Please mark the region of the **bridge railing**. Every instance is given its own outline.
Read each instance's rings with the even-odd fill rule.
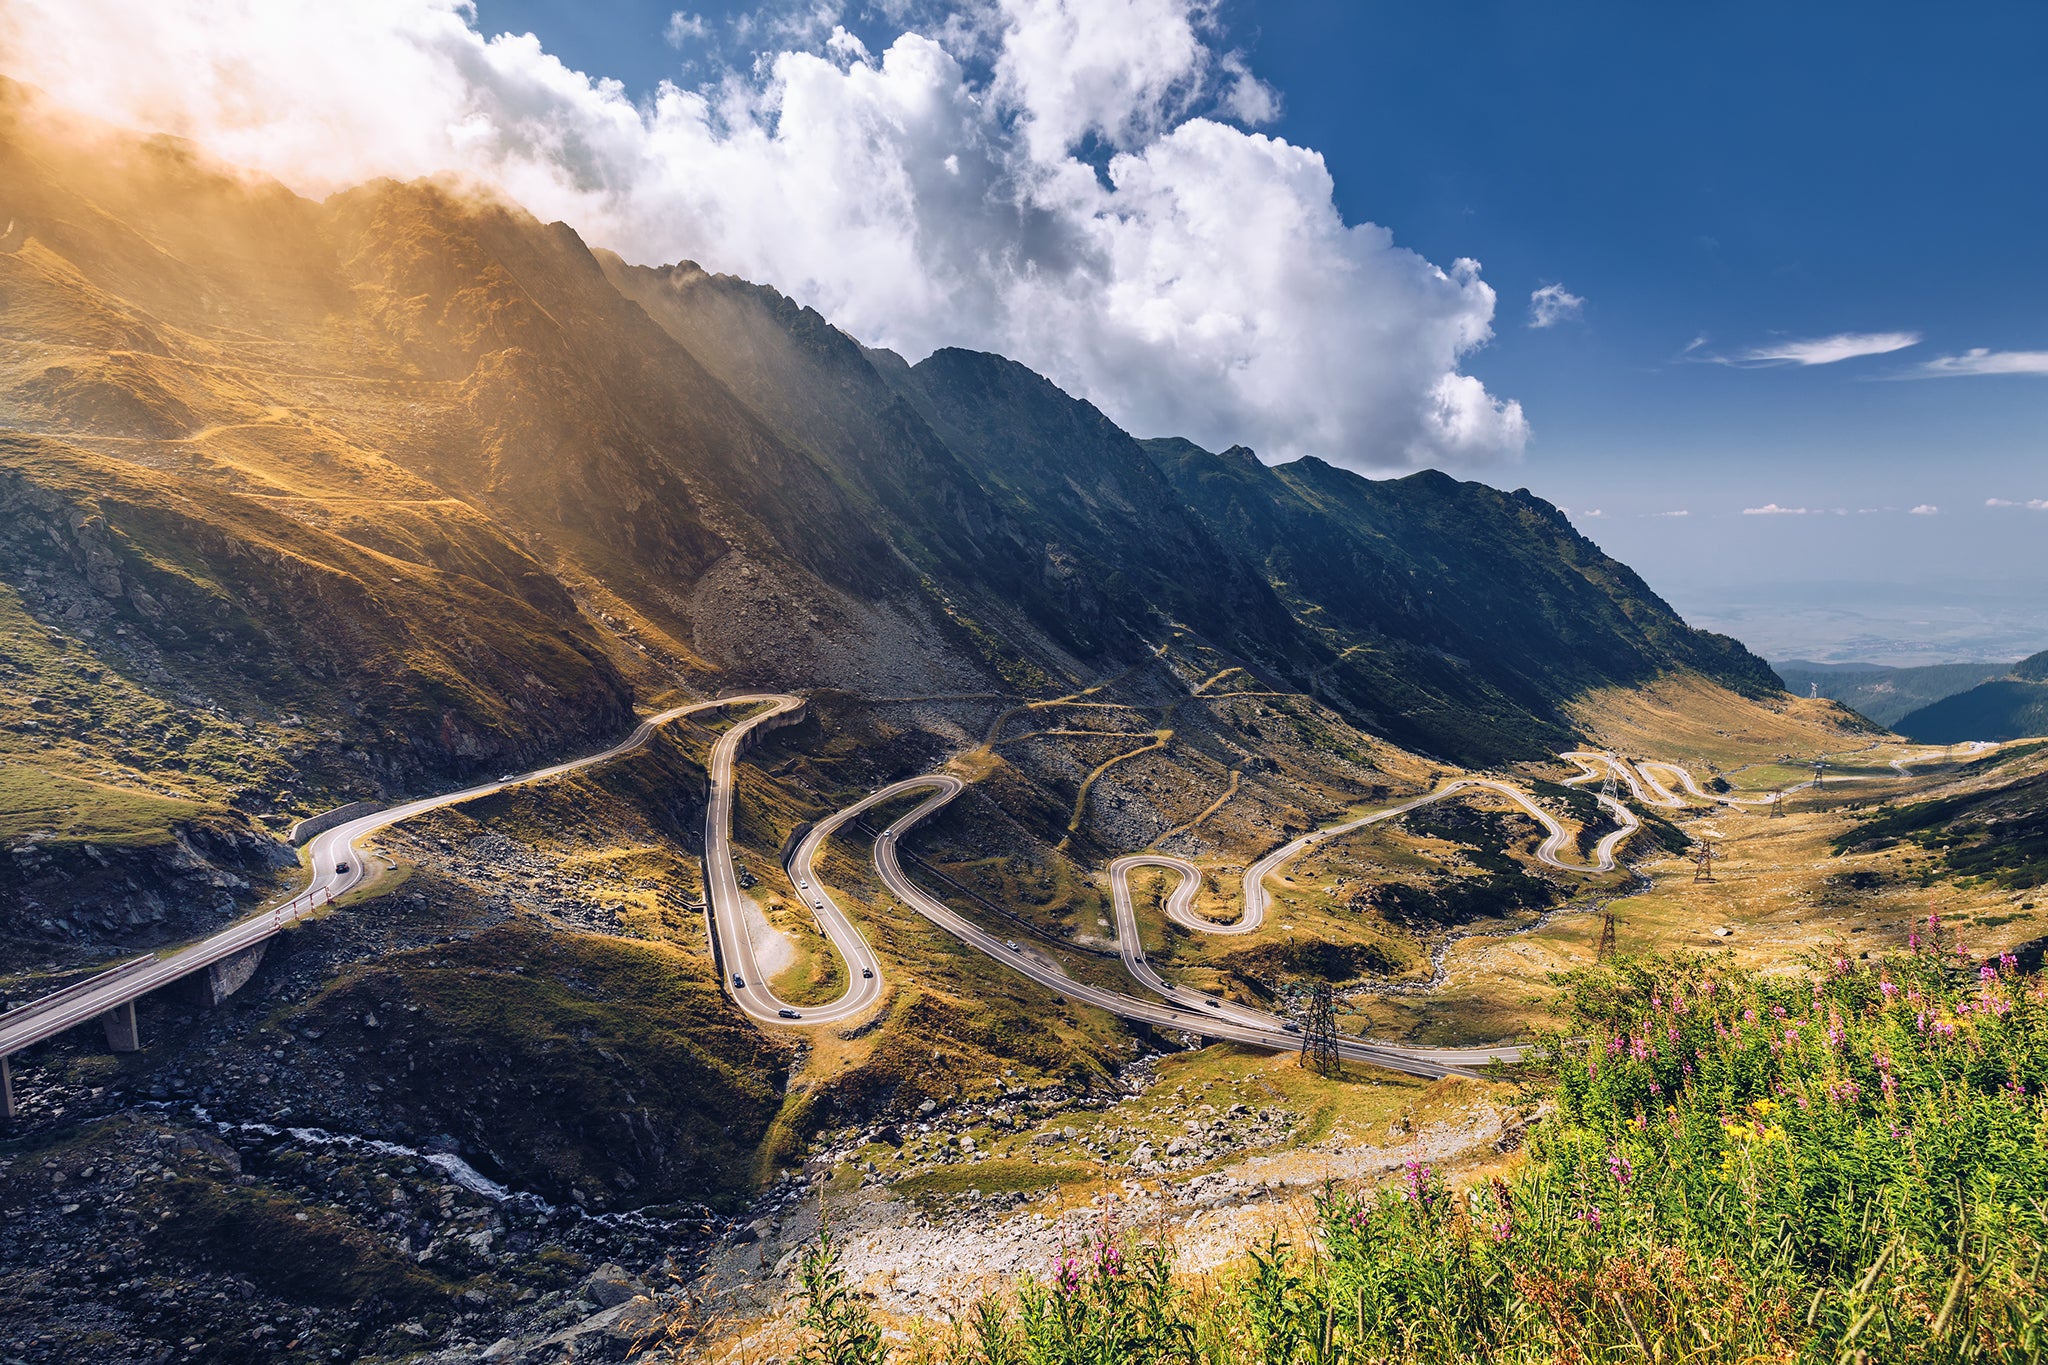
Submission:
[[[159,961],[158,954],[151,952],[128,960],[53,992],[39,996],[0,1012],[0,1020],[10,1019],[29,1011],[48,1009],[102,988]]]

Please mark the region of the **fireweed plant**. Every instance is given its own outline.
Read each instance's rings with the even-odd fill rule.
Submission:
[[[1815,961],[1803,976],[1761,976],[1701,957],[1629,959],[1560,977],[1559,1022],[1528,1063],[1532,1098],[1548,1103],[1518,1175],[1459,1190],[1419,1163],[1382,1188],[1325,1187],[1304,1246],[1268,1240],[1230,1277],[1183,1285],[1166,1250],[1104,1226],[1088,1246],[1065,1253],[1047,1275],[975,1304],[947,1350],[921,1358],[984,1365],[1107,1365],[1124,1362],[1659,1361],[2031,1361],[2048,1359],[2048,986],[2006,958],[1980,966],[1931,919],[1904,954],[1871,962]]]

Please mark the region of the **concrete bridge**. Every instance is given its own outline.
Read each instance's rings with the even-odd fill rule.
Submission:
[[[217,1006],[251,979],[263,957],[269,936],[282,928],[282,907],[257,921],[246,921],[170,955],[146,954],[129,960],[0,1015],[0,1121],[13,1120],[16,1111],[9,1060],[13,1054],[97,1018],[102,1024],[111,1051],[136,1052],[142,1047],[135,1003],[146,993],[180,982],[191,998],[208,1006]],[[259,925],[265,932],[252,935],[250,925]]]

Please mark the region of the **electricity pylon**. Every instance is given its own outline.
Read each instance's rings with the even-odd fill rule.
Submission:
[[[1695,883],[1711,883],[1716,881],[1711,866],[1717,854],[1714,844],[1701,841],[1695,855]]]
[[[1334,1076],[1339,1068],[1338,1041],[1331,986],[1326,982],[1317,982],[1311,990],[1308,1017],[1304,1025],[1301,1053],[1301,1065],[1325,1076]]]
[[[1616,940],[1616,931],[1618,923],[1618,913],[1611,902],[1602,906],[1601,932],[1596,949],[1596,961],[1606,961],[1612,958],[1617,951]]]

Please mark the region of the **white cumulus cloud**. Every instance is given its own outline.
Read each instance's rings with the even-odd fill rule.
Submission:
[[[1909,509],[1909,514],[1929,516],[1938,514],[1939,510],[1937,505],[1923,503],[1916,505]]]
[[[1772,502],[1759,507],[1744,508],[1742,514],[1747,516],[1770,515],[1809,515],[1811,510],[1804,507],[1785,507]]]
[[[1925,362],[1909,373],[1924,377],[1937,377],[1991,375],[2019,375],[2048,376],[2048,351],[1994,351],[1984,348],[1974,348],[1961,355],[1941,357]]]
[[[1842,333],[1824,337],[1788,340],[1759,346],[1728,356],[1704,357],[1725,364],[1759,366],[1786,365],[1813,366],[1830,364],[1861,357],[1890,353],[1916,345],[1921,339],[1918,332],[1898,331],[1874,333]]]
[[[1660,518],[1685,518],[1690,516],[1690,509],[1675,509],[1652,514]]]
[[[1581,316],[1585,301],[1583,297],[1572,294],[1561,284],[1554,283],[1539,287],[1531,293],[1529,327],[1536,329],[1548,328],[1561,322]]]
[[[1277,98],[1224,43],[1211,0],[961,0],[874,52],[837,25],[837,4],[798,4],[726,26],[767,46],[749,63],[636,102],[619,83],[568,68],[530,35],[484,35],[463,0],[8,0],[0,13],[0,69],[103,119],[190,136],[227,160],[268,171],[308,194],[380,175],[461,174],[640,262],[685,259],[775,285],[866,340],[917,357],[945,344],[1000,350],[1045,373],[1142,435],[1180,433],[1215,447],[1242,441],[1274,459],[1313,454],[1360,469],[1485,465],[1519,458],[1530,432],[1522,410],[1461,371],[1464,358],[1491,338],[1497,296],[1469,259],[1440,267],[1396,243],[1386,227],[1342,220],[1321,154],[1254,131],[1277,112]],[[704,28],[695,12],[677,11],[662,38],[693,44]]]

